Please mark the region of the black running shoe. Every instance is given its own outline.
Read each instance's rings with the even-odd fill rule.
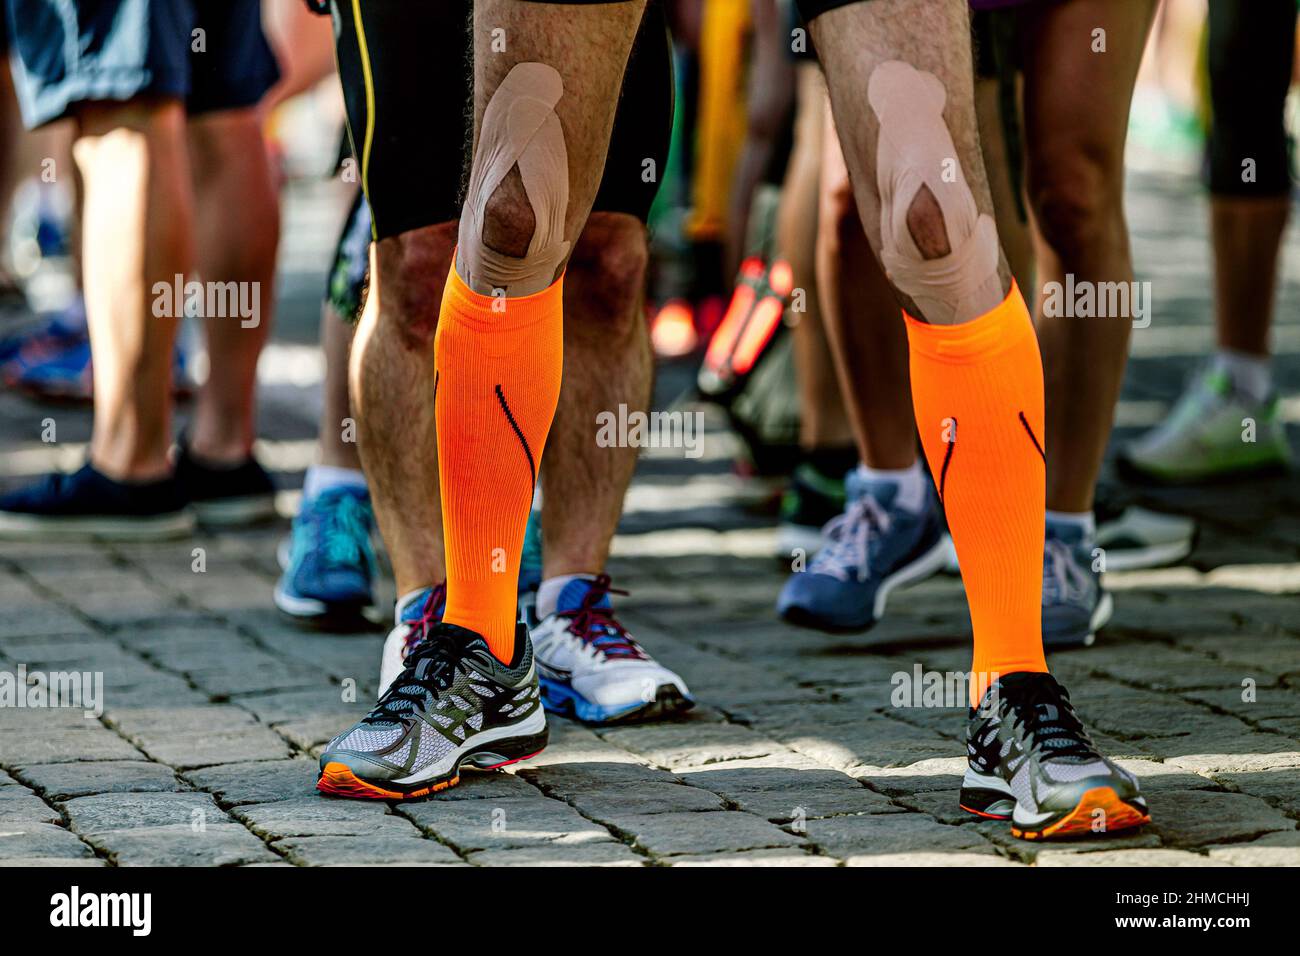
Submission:
[[[1135,777],[1098,753],[1071,704],[1067,691],[1047,673],[1015,673],[1003,677],[988,689],[978,710],[972,711],[967,732],[968,766],[960,793],[961,808],[983,817],[1011,820],[1013,836],[1030,840],[1126,830],[1147,823],[1151,818]]]
[[[0,538],[11,540],[38,540],[95,538],[120,541],[150,541],[180,537],[193,532],[195,517],[179,484],[172,477],[150,482],[119,482],[108,477],[88,463],[76,473],[51,473],[33,484],[0,497]]]
[[[275,516],[275,487],[269,475],[253,457],[234,465],[219,465],[199,459],[182,440],[176,462],[175,474],[190,499],[199,522],[216,527],[236,527],[270,519]]]
[[[328,795],[377,799],[411,799],[425,796],[457,784],[462,763],[487,771],[534,756],[546,746],[548,734],[528,630],[521,622],[516,632],[514,661],[507,666],[495,659],[481,635],[459,626],[439,622],[410,653],[401,672],[370,714],[327,745],[321,756],[317,788]]]

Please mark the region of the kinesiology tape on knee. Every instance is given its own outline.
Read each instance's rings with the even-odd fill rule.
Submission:
[[[564,92],[560,73],[546,64],[529,62],[515,65],[494,93],[485,110],[459,231],[460,261],[463,281],[473,290],[486,296],[502,289],[510,297],[530,295],[548,287],[569,249],[563,233],[568,202],[569,172],[563,130],[554,109]],[[522,258],[505,255],[487,247],[483,241],[485,209],[494,192],[516,164],[536,222],[527,254]]]
[[[882,261],[893,284],[914,301],[926,319],[943,325],[976,319],[998,305],[1003,297],[998,271],[1000,256],[996,227],[990,215],[980,214],[961,167],[955,144],[942,116],[947,94],[939,78],[901,61],[888,61],[877,67],[870,77],[867,96],[880,125],[877,156],[877,185],[881,197]],[[949,253],[938,258],[926,258],[918,247],[908,226],[909,211],[924,186],[929,190],[942,213]]]

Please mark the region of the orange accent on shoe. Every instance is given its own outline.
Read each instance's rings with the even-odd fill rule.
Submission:
[[[1138,827],[1150,822],[1150,815],[1122,800],[1110,786],[1100,786],[1088,790],[1082,797],[1078,805],[1064,818],[1040,830],[1026,830],[1012,825],[1011,832],[1014,837],[1030,840],[1089,835],[1100,833],[1111,834]],[[1095,830],[1093,814],[1098,810],[1104,813],[1105,830]]]
[[[333,796],[356,799],[408,800],[421,798],[451,787],[459,783],[459,774],[455,777],[409,793],[386,789],[359,779],[345,763],[331,762],[326,765],[317,782],[317,789],[323,793]]]

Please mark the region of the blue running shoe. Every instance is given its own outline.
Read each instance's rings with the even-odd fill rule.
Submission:
[[[376,560],[370,541],[374,521],[368,494],[362,489],[335,486],[304,502],[293,524],[282,561],[284,571],[275,588],[274,601],[281,611],[298,621],[328,628],[351,628],[366,624],[366,614],[373,609]]]
[[[574,579],[564,587],[556,603],[556,609],[533,628],[532,633],[544,704],[549,711],[572,716],[587,723],[602,724],[659,718],[687,710],[695,704],[682,678],[653,659],[632,637],[614,615],[610,594],[626,592],[612,590],[609,575],[602,575]]]
[[[195,517],[182,487],[173,477],[147,482],[118,482],[101,473],[88,463],[73,474],[53,473],[33,484],[0,497],[0,539],[23,541],[95,538],[118,541],[154,541],[184,536],[194,530]]]
[[[872,627],[882,617],[888,595],[895,587],[920,581],[942,570],[947,559],[944,529],[933,490],[927,483],[925,508],[918,514],[894,505],[898,486],[888,481],[866,481],[852,473],[846,489],[850,498],[844,513],[830,521],[823,530],[823,546],[806,570],[790,575],[777,601],[777,614],[793,624],[828,631],[860,631]]]
[[[1100,571],[1094,569],[1093,543],[1085,538],[1084,529],[1072,524],[1054,522],[1049,518],[1046,524],[1044,557],[1042,625],[1044,646],[1060,648],[1092,645],[1097,632],[1110,620],[1113,612],[1113,599],[1102,587]]]

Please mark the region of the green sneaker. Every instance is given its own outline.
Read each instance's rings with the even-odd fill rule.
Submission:
[[[1276,394],[1260,403],[1234,389],[1229,375],[1211,368],[1195,376],[1165,421],[1120,451],[1120,468],[1138,476],[1173,483],[1184,483],[1245,474],[1283,471],[1288,467],[1290,454]]]

